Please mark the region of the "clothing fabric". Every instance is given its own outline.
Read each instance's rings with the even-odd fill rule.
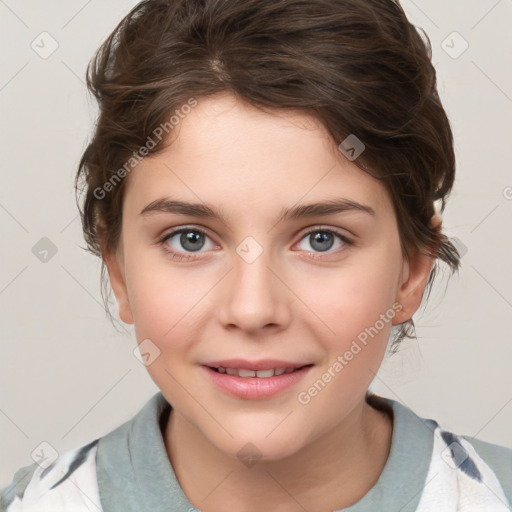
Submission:
[[[0,510],[7,512],[146,512],[194,512],[202,510],[200,505],[194,506],[188,499],[181,488],[167,454],[162,433],[173,408],[158,391],[134,417],[111,432],[85,445],[65,452],[45,469],[36,463],[19,469],[14,475],[11,484],[0,491]],[[512,449],[446,431],[434,420],[419,417],[409,408],[397,401],[371,394],[367,398],[368,404],[393,416],[393,432],[390,453],[378,481],[358,502],[335,512],[510,512],[512,500]]]

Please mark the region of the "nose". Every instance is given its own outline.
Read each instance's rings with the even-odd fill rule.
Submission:
[[[222,290],[223,297],[219,308],[217,309],[220,321],[225,328],[233,330],[237,328],[249,334],[256,334],[260,331],[266,333],[270,331],[276,332],[286,328],[290,321],[290,299],[293,298],[283,279],[272,267],[272,263],[266,251],[264,251],[255,261],[249,262],[235,253],[233,259],[233,268],[226,277]]]

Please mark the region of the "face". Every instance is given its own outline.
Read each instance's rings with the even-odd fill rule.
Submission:
[[[358,168],[341,153],[320,124],[304,113],[263,113],[227,94],[201,99],[174,130],[175,140],[163,153],[144,159],[132,172],[125,191],[122,234],[118,253],[105,258],[123,322],[134,323],[138,343],[145,342],[149,356],[148,372],[177,413],[219,450],[234,457],[248,441],[256,446],[264,459],[272,460],[291,455],[347,420],[363,398],[384,356],[392,324],[403,322],[417,309],[432,261],[415,254],[406,263],[401,252],[397,225],[390,197],[382,184]],[[231,359],[242,359],[251,364],[263,361],[263,369],[307,366],[275,377],[242,377],[207,368]],[[204,211],[169,201],[207,205],[217,216],[204,215]],[[336,201],[340,208],[302,208],[306,205]],[[237,370],[247,363],[230,361]]]

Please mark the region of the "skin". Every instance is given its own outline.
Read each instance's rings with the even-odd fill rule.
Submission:
[[[417,253],[404,259],[391,200],[383,185],[343,156],[320,123],[306,113],[277,111],[262,113],[228,93],[199,99],[197,104],[175,130],[173,143],[161,153],[144,159],[130,174],[123,205],[123,226],[118,252],[104,255],[122,321],[134,324],[138,342],[149,338],[161,352],[146,369],[173,408],[164,433],[166,450],[182,488],[193,505],[207,512],[225,511],[260,512],[262,496],[276,511],[327,511],[349,506],[361,499],[376,482],[386,462],[391,444],[392,418],[366,404],[364,396],[385,355],[391,325],[405,322],[417,309],[434,259]],[[304,380],[276,396],[259,401],[228,396],[211,383],[200,363],[236,357],[252,360],[271,358],[315,364]],[[396,303],[402,308],[307,405],[298,402],[297,393],[308,389],[350,346],[353,340]],[[341,197],[373,207],[375,216],[357,210],[319,217],[276,222],[282,208]],[[185,201],[209,203],[222,210],[227,222],[172,213],[139,214],[146,205],[167,195]],[[184,226],[206,230],[203,247],[194,252],[180,244],[180,234],[159,245],[159,240],[173,229]],[[349,246],[334,236],[331,247],[323,253],[305,232],[312,227],[337,229],[355,243]],[[264,250],[256,260],[248,264],[235,250],[248,235],[254,238]],[[251,468],[241,462],[236,453],[249,442],[256,446],[262,457]],[[192,257],[180,262],[164,251],[164,247]]]

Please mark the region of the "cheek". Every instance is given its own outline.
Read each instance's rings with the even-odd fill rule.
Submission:
[[[130,301],[137,331],[147,337],[158,339],[162,338],[167,331],[173,327],[177,320],[176,316],[182,313],[183,301],[178,300],[180,295],[176,286],[171,287],[165,276],[152,267],[141,272],[141,268],[132,270],[130,274]]]
[[[198,315],[204,305],[208,300],[208,292],[215,283],[215,278],[206,271],[202,272],[196,269],[182,270],[168,264],[163,256],[144,261],[144,255],[133,254],[132,258],[126,262],[128,290],[138,342],[148,337],[163,351],[171,343],[174,350],[178,351],[187,346],[190,338],[197,338],[194,332],[201,326]]]
[[[334,403],[348,403],[365,391],[373,380],[384,358],[395,312],[393,306],[396,294],[396,281],[400,266],[400,254],[389,246],[363,256],[351,265],[332,273],[320,282],[323,286],[310,287],[309,295],[313,309],[329,329],[321,328],[314,333],[327,352],[320,371],[324,372],[321,380],[330,383],[326,385],[328,390],[319,400],[315,399],[316,407],[332,407]]]
[[[299,399],[300,404],[308,404],[312,407],[311,411],[321,411],[326,422],[335,424],[346,409],[354,406],[362,397],[377,374],[386,350],[393,319],[396,313],[392,306],[394,302],[395,292],[395,268],[388,264],[381,264],[373,259],[373,266],[369,266],[369,262],[361,262],[361,267],[355,266],[325,280],[325,286],[309,293],[316,312],[322,321],[314,334],[325,350],[325,357],[319,370],[320,376],[305,384]],[[330,330],[324,329],[321,325],[327,325]]]
[[[144,340],[152,340],[150,345],[154,360],[145,368],[158,387],[167,392],[166,398],[178,405],[183,399],[180,383],[187,382],[187,386],[194,387],[193,376],[184,374],[183,370],[187,363],[193,363],[193,349],[201,335],[205,318],[200,316],[201,309],[207,300],[208,287],[203,280],[195,277],[192,271],[189,275],[170,268],[164,264],[146,266],[138,264],[132,267],[130,275],[131,301],[136,339],[140,343]],[[186,410],[187,404],[186,399],[182,406]]]
[[[311,285],[314,281],[314,286],[308,286],[304,293],[314,311],[337,336],[344,339],[355,336],[366,328],[372,326],[393,304],[396,294],[396,281],[398,269],[392,260],[374,258],[370,259],[366,258],[358,263],[328,274],[319,279],[313,279],[306,281]]]

